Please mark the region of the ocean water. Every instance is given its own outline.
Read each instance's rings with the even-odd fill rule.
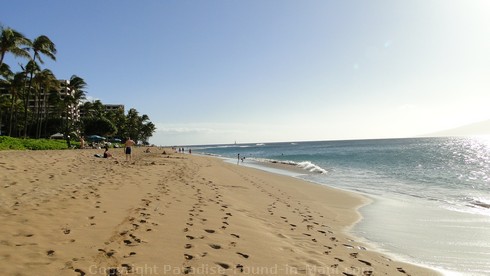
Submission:
[[[271,143],[199,146],[193,147],[193,152],[221,156],[236,162],[238,154],[245,159],[243,164],[260,167],[268,162],[280,162],[304,169],[304,174],[290,174],[302,179],[363,194],[373,199],[372,203],[359,209],[363,218],[350,232],[375,246],[379,250],[403,260],[439,269],[448,275],[490,275],[490,137],[460,137],[456,138],[420,138],[400,139]]]

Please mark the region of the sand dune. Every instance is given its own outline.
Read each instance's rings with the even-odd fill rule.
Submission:
[[[136,150],[134,162],[125,162],[122,150],[114,152],[117,159],[103,159],[93,157],[101,150],[47,151],[14,151],[0,152],[0,205],[2,225],[0,229],[0,274],[5,275],[284,275],[437,275],[433,271],[392,260],[371,250],[343,232],[359,218],[355,208],[365,203],[365,199],[358,196],[291,178],[223,162],[214,158],[179,154],[163,155],[155,149],[153,154]]]

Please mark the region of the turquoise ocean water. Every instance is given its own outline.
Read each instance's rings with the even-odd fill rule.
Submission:
[[[350,232],[376,247],[380,250],[404,260],[444,270],[446,275],[490,275],[490,137],[457,138],[424,138],[369,140],[272,143],[195,146],[192,151],[224,157],[236,162],[238,154],[246,159],[242,164],[265,168],[268,162],[280,162],[303,168],[305,173],[295,176],[306,180],[363,194],[373,199],[373,203],[359,209],[363,218]]]

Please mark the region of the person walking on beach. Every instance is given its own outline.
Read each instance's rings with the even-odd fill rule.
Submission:
[[[240,159],[240,154],[238,153],[237,165],[239,165]]]
[[[83,136],[81,136],[80,139],[80,149],[84,149],[85,147],[85,141]]]
[[[128,137],[125,143],[125,147],[126,161],[131,161],[132,159],[132,146],[136,145],[135,144],[135,142],[129,137]]]

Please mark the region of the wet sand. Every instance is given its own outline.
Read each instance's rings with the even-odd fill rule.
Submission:
[[[298,275],[438,275],[435,271],[393,260],[368,248],[344,232],[360,218],[356,208],[366,203],[366,199],[357,195],[283,176],[224,162],[216,158],[174,153],[163,155],[161,150],[153,148],[151,153],[143,153],[143,149],[137,149],[132,163],[126,162],[122,149],[112,150],[117,159],[105,159],[93,157],[102,150],[33,151],[0,151],[0,213],[2,224],[0,228],[0,274],[5,275]]]

